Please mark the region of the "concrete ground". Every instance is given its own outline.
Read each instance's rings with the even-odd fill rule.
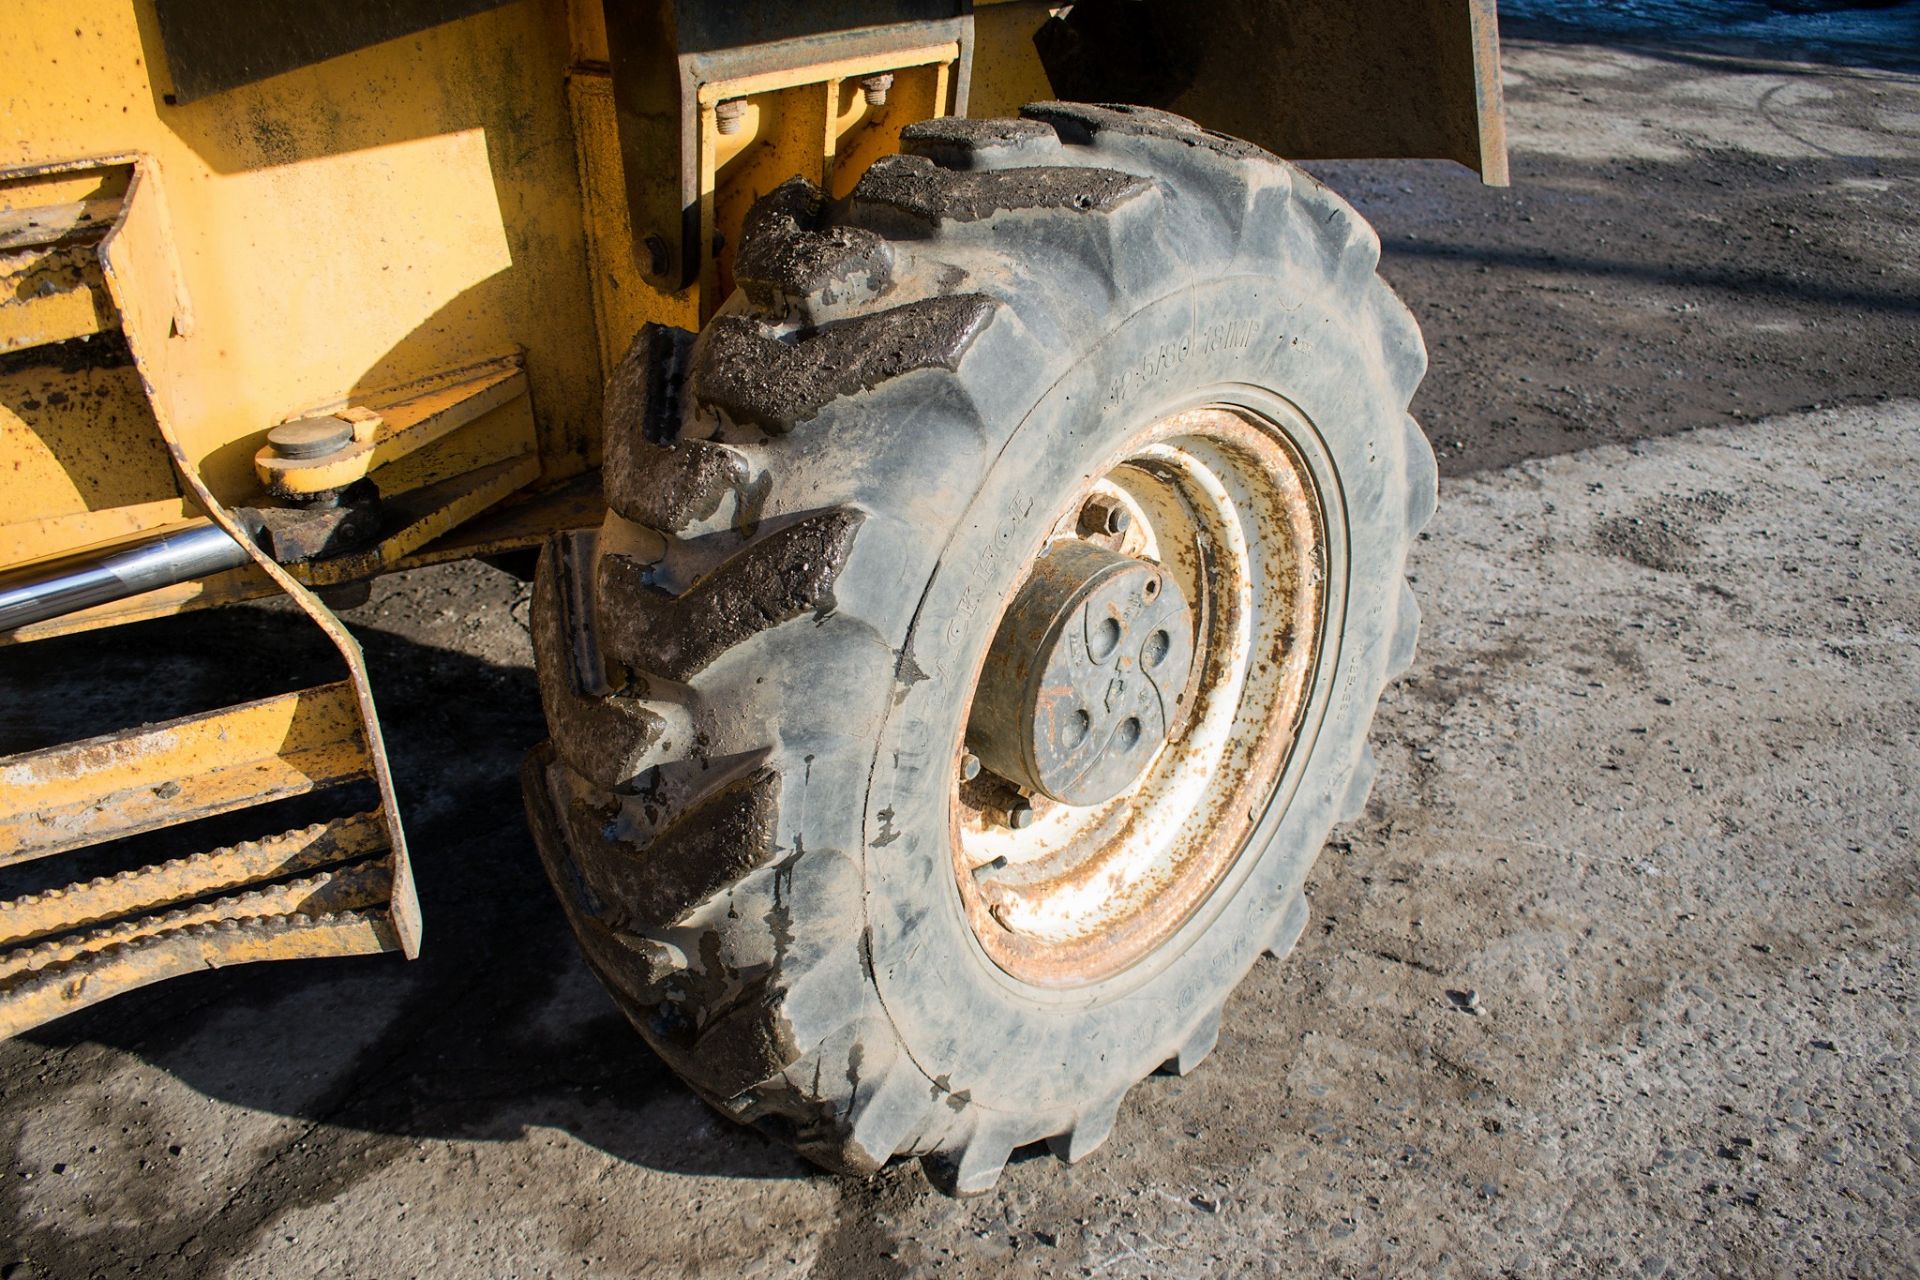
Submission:
[[[1077,1168],[1025,1157],[981,1200],[948,1201],[910,1164],[865,1182],[829,1178],[708,1112],[641,1046],[583,968],[538,872],[508,778],[539,726],[518,582],[476,565],[393,578],[356,617],[384,705],[429,924],[427,955],[214,972],[120,999],[0,1047],[0,1276],[1172,1276],[1217,1274],[1882,1276],[1920,1273],[1914,1032],[1920,753],[1920,349],[1916,345],[1920,79],[1905,74],[1560,41],[1509,46],[1517,185],[1492,194],[1435,166],[1315,166],[1381,225],[1387,273],[1424,319],[1435,361],[1417,409],[1443,448],[1442,504],[1412,566],[1427,615],[1419,659],[1375,722],[1381,775],[1366,817],[1337,831],[1312,878],[1313,923],[1290,959],[1261,964],[1231,1002],[1219,1050],[1196,1076],[1145,1081],[1104,1149]],[[282,612],[255,608],[10,656],[0,746],[11,750],[101,711],[142,717],[227,700],[304,658],[305,632]]]

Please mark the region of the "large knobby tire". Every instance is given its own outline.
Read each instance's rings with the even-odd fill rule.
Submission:
[[[537,583],[534,636],[552,741],[531,756],[524,783],[543,858],[591,964],[649,1043],[709,1102],[836,1170],[870,1172],[897,1155],[919,1155],[950,1190],[984,1191],[1015,1147],[1045,1139],[1074,1160],[1105,1138],[1124,1093],[1157,1068],[1191,1069],[1213,1045],[1224,1000],[1263,952],[1285,953],[1305,924],[1304,879],[1332,824],[1359,813],[1372,779],[1367,729],[1383,685],[1411,662],[1417,623],[1404,557],[1435,502],[1433,454],[1406,409],[1426,359],[1409,313],[1376,274],[1378,239],[1349,207],[1308,175],[1256,149],[1156,111],[1042,103],[1010,121],[932,121],[906,130],[903,155],[879,161],[839,205],[796,179],[755,207],[737,257],[741,292],[700,337],[650,326],[608,387],[604,529],[548,547]],[[1223,405],[1294,468],[1306,566],[1292,583],[1304,610],[1248,669],[1293,663],[1300,685],[1272,734],[1227,733],[1212,795],[1257,775],[1261,790],[1215,818],[1234,845],[1142,945],[1049,968],[1002,947],[956,865],[956,777],[973,688],[1002,614],[1042,546],[1144,425]],[[1193,456],[1225,459],[1241,446],[1196,439]],[[1266,774],[1234,760],[1272,742]]]

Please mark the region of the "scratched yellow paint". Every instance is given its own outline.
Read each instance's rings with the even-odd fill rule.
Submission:
[[[377,813],[364,812],[255,840],[0,902],[0,948],[11,949],[71,930],[102,925],[133,915],[288,876],[313,872],[329,864],[353,862],[386,849],[386,833]]]
[[[0,1038],[123,990],[222,963],[418,948],[418,914],[357,647],[303,589],[389,569],[526,486],[567,479],[598,462],[601,377],[643,321],[697,326],[723,300],[740,223],[754,198],[798,172],[838,192],[911,121],[955,109],[961,47],[948,43],[700,86],[702,242],[717,246],[700,280],[671,296],[646,285],[637,266],[598,5],[592,0],[526,0],[186,104],[175,101],[151,0],[8,0],[0,82],[0,274],[18,305],[0,308],[0,351],[86,338],[79,367],[0,381],[0,572],[210,516],[234,533],[230,508],[372,478],[385,494],[433,491],[437,503],[371,548],[292,569],[269,562],[27,628],[37,637],[278,589],[298,599],[341,645],[355,680],[0,760],[0,866],[367,778],[383,789],[379,816],[354,819],[358,838],[327,844],[329,862],[385,841],[381,863],[322,871],[312,829],[0,905]],[[297,465],[263,450],[268,429],[291,418],[346,409],[372,423],[344,455]],[[712,108],[730,95],[756,99],[750,127],[721,142]],[[867,102],[857,80],[886,70],[896,77],[888,104]]]
[[[352,685],[342,681],[144,728],[0,759],[0,865],[24,861],[305,792],[370,774],[371,764]]]
[[[379,911],[351,910],[320,916],[283,916],[234,921],[202,921],[117,946],[77,964],[52,964],[14,979],[0,995],[0,1039],[5,1039],[71,1011],[152,983],[210,968],[271,960],[356,955],[399,949],[399,940],[391,917]]]

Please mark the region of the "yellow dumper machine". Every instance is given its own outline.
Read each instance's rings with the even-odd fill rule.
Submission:
[[[354,5],[259,5],[246,0],[17,0],[7,7],[0,170],[0,645],[58,645],[74,632],[283,594],[338,646],[344,679],[0,759],[0,868],[33,867],[40,890],[0,901],[0,1035],[168,976],[247,961],[419,949],[423,937],[369,672],[338,607],[375,574],[538,548],[532,628],[551,741],[532,748],[522,778],[534,840],[589,961],[647,1042],[714,1106],[840,1171],[918,1155],[956,1193],[990,1187],[1012,1149],[1044,1140],[1076,1160],[1104,1139],[1126,1090],[1155,1069],[1191,1070],[1212,1047],[1225,997],[1263,952],[1284,955],[1305,925],[1304,877],[1331,824],[1359,811],[1373,775],[1366,730],[1382,685],[1410,662],[1418,623],[1403,558],[1434,503],[1433,455],[1405,409],[1426,362],[1414,321],[1376,274],[1378,239],[1345,202],[1278,157],[1444,157],[1506,180],[1492,0],[718,2],[694,0],[376,0]],[[86,880],[57,868],[148,832],[257,810],[302,795],[321,821]]]

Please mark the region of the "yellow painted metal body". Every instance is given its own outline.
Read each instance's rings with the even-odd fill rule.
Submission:
[[[950,113],[1000,115],[1052,94],[1034,35],[1067,8],[1040,0],[984,0],[953,17],[804,35],[743,48],[667,49],[664,65],[610,45],[602,0],[515,0],[200,96],[178,92],[156,0],[7,0],[0,65],[0,577],[211,519],[248,550],[246,566],[0,633],[3,646],[265,595],[284,594],[331,639],[346,669],[341,682],[0,760],[0,868],[34,865],[98,844],[306,793],[372,789],[372,810],[0,903],[1,1038],[73,1007],[180,972],[253,960],[419,948],[422,929],[371,687],[357,641],[311,591],[399,568],[539,544],[555,529],[597,525],[601,383],[645,322],[699,328],[731,294],[733,252],[752,203],[796,174],[840,198],[910,123]],[[238,510],[312,507],[372,492],[383,518],[376,537],[345,552],[282,565],[253,544]],[[636,154],[615,83],[667,64],[682,126],[677,154]],[[635,205],[653,195],[697,238],[693,270],[663,265]],[[275,425],[326,415],[345,423],[346,444],[320,456],[290,456],[267,440]]]
[[[16,0],[10,7],[9,110],[0,125],[0,160],[8,168],[128,154],[146,158],[167,229],[150,269],[174,274],[179,342],[198,377],[182,437],[215,492],[231,503],[252,490],[247,458],[224,447],[311,408],[392,389],[488,357],[537,348],[537,392],[556,438],[570,428],[583,439],[595,400],[586,315],[578,305],[585,274],[569,133],[556,72],[565,32],[538,6],[516,5],[421,33],[403,47],[379,47],[190,104],[167,106],[170,88],[146,4],[121,0]],[[544,249],[540,270],[515,270],[515,260]]]
[[[137,159],[155,231],[129,269],[166,280],[174,426],[189,463],[221,502],[238,506],[263,494],[252,460],[273,424],[331,406],[378,403],[407,388],[489,360],[523,358],[531,401],[538,404],[536,460],[548,478],[561,478],[593,463],[600,378],[569,117],[562,82],[568,44],[564,12],[521,3],[192,103],[168,105],[172,88],[147,0],[15,0],[8,9],[7,112],[0,119],[1,218],[55,205],[121,203]],[[1,569],[69,552],[101,537],[160,527],[188,515],[180,493],[104,508],[98,479],[122,466],[109,441],[85,440],[59,454],[41,431],[47,396],[10,388],[0,407],[0,469],[18,461],[45,481],[9,489],[0,527]],[[0,346],[20,344],[78,316],[115,317],[95,273],[54,315],[45,305],[0,308]],[[134,435],[142,406],[120,378],[109,394]],[[62,400],[99,406],[94,384]],[[38,165],[61,169],[35,180]]]
[[[254,549],[251,566],[25,627],[0,640],[35,639],[280,591],[332,637],[349,669],[346,681],[0,761],[0,865],[18,865],[304,793],[373,782],[381,803],[371,814],[1,903],[0,1035],[174,972],[247,960],[419,946],[417,909],[369,684],[356,642],[309,590],[402,566],[538,542],[557,525],[597,522],[598,403],[603,375],[645,321],[699,325],[731,288],[731,245],[753,200],[797,172],[838,192],[910,122],[951,109],[960,50],[951,42],[795,65],[698,85],[700,209],[705,268],[687,288],[667,293],[647,283],[635,255],[603,30],[593,3],[526,0],[190,102],[176,102],[152,0],[21,0],[9,10],[8,108],[0,124],[0,574],[211,518],[248,545],[236,508],[298,504],[371,483],[388,518],[377,542],[342,555],[283,566]],[[283,457],[266,439],[277,423],[334,414],[351,428],[347,446],[319,457]],[[750,104],[748,127],[721,136],[713,108],[736,97]],[[887,103],[871,104],[857,81],[878,72],[895,76]],[[516,509],[509,500],[539,490],[554,496]]]
[[[630,218],[605,31],[592,0],[575,0],[575,61],[568,75],[593,285],[592,299],[603,367],[610,370],[640,327],[650,322],[697,330],[733,290],[731,262],[745,215],[755,200],[793,176],[806,177],[835,196],[844,196],[870,161],[896,148],[900,130],[912,122],[952,113],[958,99],[959,44],[907,44],[879,53],[701,82],[693,92],[698,111],[698,223],[702,243],[712,248],[697,279],[679,291],[664,292],[649,283],[639,258],[639,239]],[[895,77],[884,105],[870,105],[858,82],[881,72]],[[721,102],[741,103],[739,127],[722,135],[715,112]],[[671,168],[673,158],[661,157],[661,169]]]
[[[947,40],[915,40],[926,24],[843,44],[806,40],[682,59],[692,156],[623,156],[603,0],[519,0],[191,100],[180,100],[154,0],[11,0],[7,12],[6,107],[0,122],[0,356],[92,336],[92,355],[31,367],[0,362],[0,573],[166,528],[202,514],[154,426],[156,396],[184,463],[219,503],[232,507],[297,497],[364,475],[393,490],[420,490],[424,463],[401,464],[436,431],[390,429],[323,464],[286,465],[263,452],[269,428],[297,417],[343,410],[374,415],[489,366],[518,363],[521,400],[503,397],[461,424],[462,447],[440,452],[438,484],[463,467],[473,483],[448,489],[441,510],[371,554],[297,576],[330,583],[442,556],[433,543],[504,499],[551,487],[597,464],[599,386],[632,334],[647,321],[697,328],[731,292],[731,253],[748,206],[783,179],[804,174],[838,197],[911,121],[956,111],[1000,115],[1052,94],[1035,34],[1069,7],[1042,0],[981,0]],[[657,170],[691,172],[701,270],[671,293],[651,286],[627,193]],[[34,636],[274,591],[271,576],[254,571],[95,611]],[[107,357],[126,322],[101,258],[112,239],[123,239],[122,288],[169,299],[136,369]],[[534,519],[456,545],[468,553],[532,544],[544,527]],[[884,103],[871,103],[860,82],[877,73],[893,77]],[[591,517],[581,503],[559,503],[544,524]],[[1476,40],[1490,41],[1490,6],[1473,0]],[[720,133],[715,109],[737,103],[739,128]]]
[[[439,434],[431,422],[397,425],[389,407],[472,370],[514,362],[521,398],[494,397],[432,482],[508,462],[409,538],[298,576],[332,583],[397,566],[466,519],[531,486],[548,486],[597,464],[599,384],[632,333],[648,320],[697,328],[731,289],[731,246],[752,200],[797,173],[841,195],[869,161],[892,148],[903,125],[953,109],[958,45],[923,45],[699,84],[700,226],[713,251],[698,281],[672,294],[648,285],[635,257],[600,10],[591,0],[523,1],[187,103],[176,103],[151,0],[20,0],[10,8],[9,111],[0,118],[0,277],[16,284],[0,307],[0,352],[126,329],[99,257],[114,228],[137,215],[140,244],[125,255],[124,274],[169,311],[145,363],[166,365],[164,387],[106,360],[66,369],[0,370],[0,475],[10,476],[0,519],[0,573],[163,529],[199,514],[154,428],[152,397],[159,396],[186,466],[228,508],[324,490],[388,468],[381,489],[422,487],[394,466]],[[264,439],[278,422],[345,409],[388,419],[375,437],[317,465],[275,460]],[[242,573],[96,610],[30,636],[116,622],[273,591],[264,574]],[[713,107],[744,98],[744,128],[720,135]],[[857,82],[877,72],[895,76],[885,105],[871,105]],[[528,546],[546,529],[515,528],[511,537]],[[561,505],[556,520],[582,516],[581,504]]]
[[[976,5],[973,29],[975,45],[967,113],[982,117],[1014,115],[1024,104],[1056,98],[1034,43],[1034,34],[1041,25],[1068,6],[1055,0],[987,0]]]
[[[182,719],[0,760],[0,863],[20,862],[306,792],[370,774],[370,759],[350,684],[341,682]]]

